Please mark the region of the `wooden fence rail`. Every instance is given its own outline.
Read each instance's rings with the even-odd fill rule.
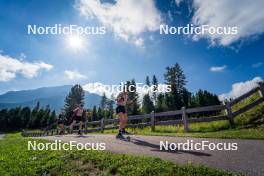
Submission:
[[[139,128],[150,126],[152,131],[155,131],[155,125],[168,125],[183,124],[185,133],[189,131],[189,123],[206,122],[216,121],[223,120],[229,120],[231,126],[235,126],[234,118],[238,115],[264,102],[264,85],[259,87],[255,88],[241,96],[237,98],[222,105],[207,106],[205,107],[190,108],[186,109],[184,106],[181,110],[162,112],[157,113],[153,112],[149,114],[129,116],[128,121],[130,122],[134,120],[140,120],[144,122],[133,124],[129,123],[126,127]],[[86,122],[84,132],[86,133],[99,131],[103,132],[105,130],[118,128],[119,119],[105,119],[103,118],[99,121]],[[260,95],[258,99],[233,112],[232,111],[232,107],[236,104],[256,93],[259,93]],[[23,134],[25,136],[34,136],[51,135],[58,134],[58,131],[53,129],[54,130],[49,130],[44,132],[40,132],[36,133],[24,131]],[[189,114],[200,113],[203,112],[221,112],[219,116],[201,117],[189,117]],[[165,117],[179,116],[182,118],[176,119],[167,120],[165,121],[156,119]],[[95,129],[94,126],[98,126]],[[88,128],[92,126],[92,129]]]

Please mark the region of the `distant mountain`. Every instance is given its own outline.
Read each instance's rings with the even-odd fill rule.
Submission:
[[[0,109],[11,108],[17,107],[20,106],[27,106],[31,108],[35,107],[38,101],[39,102],[40,102],[41,107],[45,107],[49,104],[50,108],[56,110],[57,114],[60,111],[64,104],[64,100],[65,98],[68,94],[72,86],[70,85],[66,85],[64,86],[50,87],[46,87],[30,90],[14,91],[10,91],[4,94],[0,95]],[[87,92],[85,92],[85,106],[86,108],[90,108],[94,106],[95,105],[99,105],[101,98],[99,95]]]

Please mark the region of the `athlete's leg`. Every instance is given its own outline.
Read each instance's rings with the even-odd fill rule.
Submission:
[[[125,124],[125,119],[124,121],[125,117],[124,119],[124,113],[121,112],[118,114],[119,118],[119,130],[123,131],[121,130],[123,129]]]
[[[129,133],[125,130],[125,126],[126,127],[128,122],[128,118],[127,113],[124,113],[123,126],[122,133],[125,134],[131,134]]]
[[[121,111],[119,114],[118,112],[119,120],[119,131],[116,137],[119,138],[124,138],[122,134],[122,133],[124,126],[124,115]]]
[[[83,126],[83,121],[80,121],[79,130],[82,130]]]
[[[58,133],[62,134],[64,131],[64,124],[59,124],[59,125],[60,132]]]
[[[76,120],[73,120],[73,121],[70,126],[70,130],[73,130],[73,126],[76,124]]]
[[[128,117],[127,113],[124,113],[124,127],[126,127],[128,121]]]
[[[63,131],[64,129],[64,125],[63,124],[59,124],[60,131]]]

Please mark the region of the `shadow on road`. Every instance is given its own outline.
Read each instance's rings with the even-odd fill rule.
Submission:
[[[73,137],[76,138],[91,138],[93,136],[87,136],[81,135],[77,135]]]
[[[160,146],[156,144],[154,144],[144,141],[138,139],[134,139],[130,141],[136,145],[145,146],[145,147],[149,147],[154,148],[150,151],[164,152],[168,153],[172,153],[179,154],[186,153],[198,156],[206,156],[208,157],[212,155],[208,153],[194,151],[180,150],[160,150]]]
[[[54,137],[60,137],[63,138],[61,137],[66,138],[68,137],[69,138],[94,138],[94,136],[78,135],[73,136],[65,135],[54,135]]]

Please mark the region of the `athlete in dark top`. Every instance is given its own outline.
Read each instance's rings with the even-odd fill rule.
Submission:
[[[74,109],[73,112],[73,121],[70,126],[70,130],[72,131],[73,130],[73,126],[75,125],[77,121],[80,122],[79,128],[79,132],[78,132],[80,135],[81,131],[82,127],[83,129],[83,123],[85,123],[85,117],[86,113],[85,115],[86,112],[84,108],[83,109],[83,104],[81,104],[81,105]]]
[[[128,101],[128,92],[125,91],[120,93],[119,94],[116,99],[117,106],[116,111],[117,115],[118,113],[119,121],[119,131],[116,137],[119,138],[124,138],[122,134],[129,134],[125,129],[128,119],[126,109],[125,107]]]
[[[60,113],[58,117],[57,122],[59,129],[59,134],[61,134],[61,136],[64,132],[64,128],[65,120],[64,113]]]

